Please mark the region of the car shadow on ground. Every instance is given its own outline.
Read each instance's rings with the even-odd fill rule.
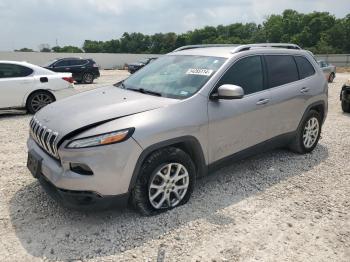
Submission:
[[[27,111],[25,110],[0,110],[0,119],[5,118],[13,117],[18,116],[22,116],[27,115]]]
[[[83,213],[62,208],[50,199],[42,190],[38,183],[34,182],[21,188],[10,201],[10,214],[13,227],[19,240],[28,253],[34,256],[51,260],[68,260],[92,258],[102,258],[109,255],[116,255],[125,250],[140,246],[167,233],[198,219],[204,219],[209,223],[222,225],[234,223],[234,218],[225,216],[219,211],[249,197],[259,194],[271,187],[291,177],[299,176],[315,167],[328,158],[328,149],[322,145],[318,145],[312,154],[298,155],[285,150],[276,150],[249,158],[232,164],[217,171],[202,179],[198,180],[196,188],[189,203],[173,210],[153,217],[143,217],[134,211],[130,209]]]

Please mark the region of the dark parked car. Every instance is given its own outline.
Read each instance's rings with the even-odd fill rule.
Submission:
[[[343,86],[341,91],[340,98],[343,112],[350,113],[350,78]]]
[[[332,83],[334,80],[336,76],[336,66],[333,65],[328,63],[328,62],[324,60],[317,61],[320,66],[324,74],[326,79],[327,79],[329,83]]]
[[[58,59],[51,61],[43,67],[52,71],[59,72],[68,72],[72,73],[73,79],[79,83],[89,84],[93,83],[94,79],[99,78],[100,74],[98,66],[93,59],[73,58],[61,58],[63,59]]]
[[[150,57],[152,58],[147,58],[136,63],[128,64],[128,71],[132,74],[134,73],[146,65],[153,61],[157,59],[156,57]]]

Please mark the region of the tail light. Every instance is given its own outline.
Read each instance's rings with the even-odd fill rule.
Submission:
[[[74,81],[73,77],[63,77],[62,79],[70,83],[74,83]]]

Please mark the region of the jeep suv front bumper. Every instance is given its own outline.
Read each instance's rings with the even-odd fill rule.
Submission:
[[[132,137],[121,143],[97,147],[78,149],[66,149],[63,144],[58,150],[60,157],[59,161],[52,157],[47,153],[30,137],[27,142],[28,152],[36,154],[40,160],[40,170],[36,176],[42,186],[48,193],[53,198],[64,206],[69,207],[106,207],[115,204],[119,206],[126,204],[129,194],[129,187],[132,175],[138,159],[142,150]],[[91,168],[92,174],[87,175],[72,170],[71,163],[81,163]]]

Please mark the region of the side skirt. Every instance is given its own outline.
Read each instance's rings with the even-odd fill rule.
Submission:
[[[243,150],[234,154],[221,159],[209,164],[208,169],[208,174],[209,174],[221,168],[230,164],[232,164],[232,162],[238,161],[246,158],[250,156],[252,156],[278,148],[284,147],[288,145],[296,135],[296,132],[293,132],[285,134],[273,138],[251,147]]]

